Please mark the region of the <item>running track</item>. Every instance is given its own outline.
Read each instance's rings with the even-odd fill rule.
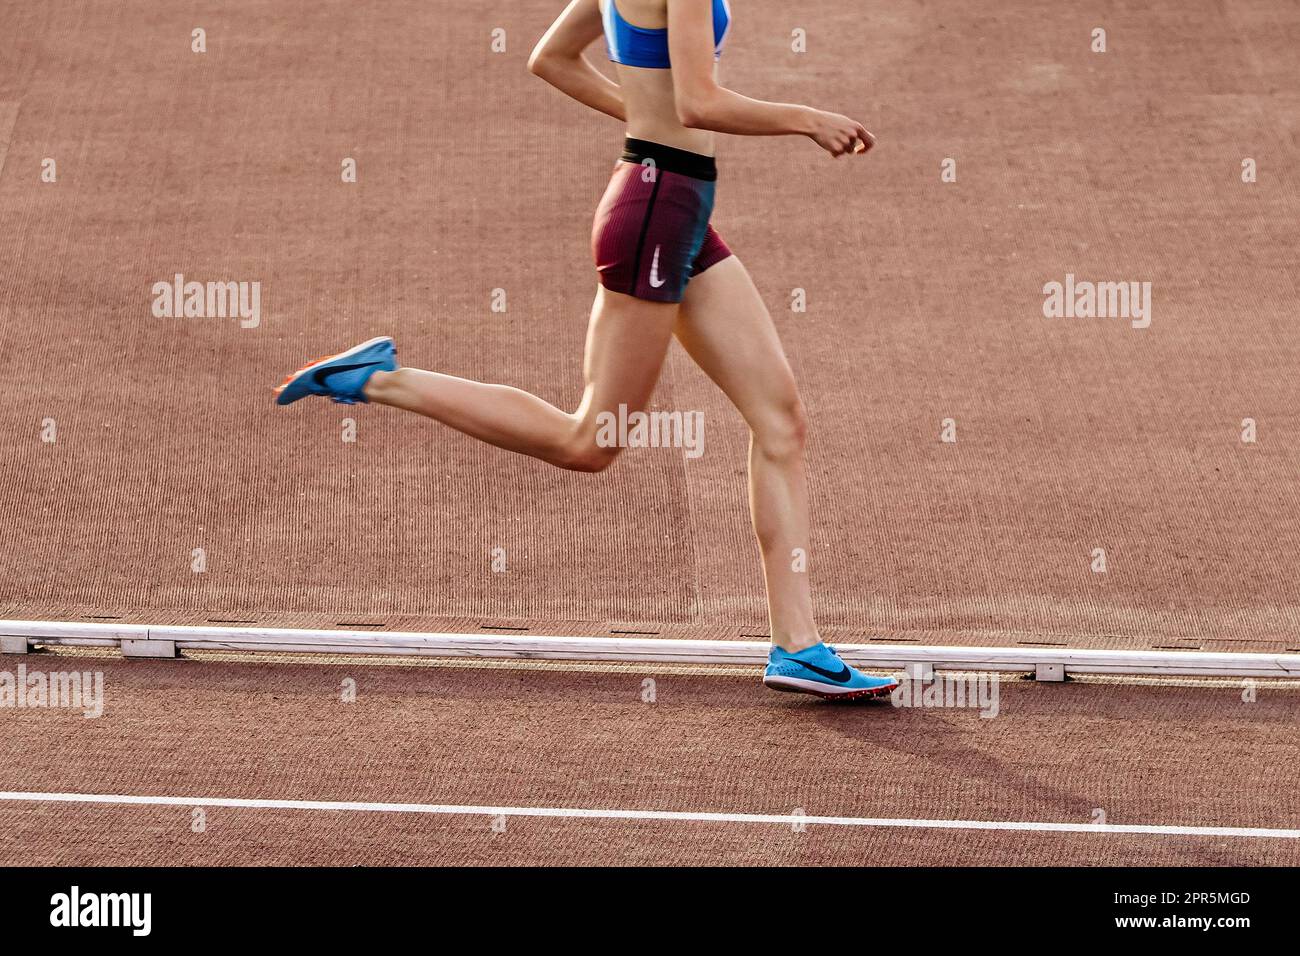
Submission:
[[[526,74],[523,59],[561,0],[496,4],[237,1],[221,5],[0,1],[0,462],[0,617],[428,628],[531,627],[542,633],[740,636],[763,631],[761,591],[742,487],[745,430],[708,382],[675,350],[655,398],[659,408],[705,413],[706,454],[631,453],[598,480],[556,472],[378,409],[272,409],[269,388],[301,360],[381,332],[395,333],[405,361],[528,387],[563,405],[576,403],[591,279],[587,230],[620,134]],[[1294,371],[1300,356],[1293,249],[1300,248],[1300,7],[1282,0],[1114,1],[1068,8],[1050,0],[812,5],[743,0],[723,73],[741,91],[857,113],[881,138],[867,161],[831,163],[801,141],[725,141],[720,152],[718,228],[751,267],[780,327],[812,416],[813,571],[826,632],[841,639],[1295,651],[1300,624],[1294,572],[1300,537]],[[652,707],[633,673],[182,661],[105,663],[111,710],[97,722],[58,712],[0,711],[2,792],[781,815],[1080,824],[1101,808],[1114,825],[1296,828],[1295,693],[1271,689],[1247,705],[1236,688],[1008,684],[1002,714],[835,708],[763,693],[750,676],[661,675]],[[0,852],[6,862],[1296,862],[1293,839],[846,825],[510,816],[503,835],[472,814],[212,807],[200,836],[183,806],[0,801]],[[1043,319],[1041,287],[1064,276],[1153,282],[1153,325]],[[262,323],[153,318],[150,287],[175,275],[263,283]],[[357,704],[336,702],[343,672],[359,680]],[[1088,48],[1095,26],[1108,29],[1108,52]],[[188,47],[195,26],[208,30],[207,54]],[[338,177],[345,156],[358,160],[357,184]],[[790,52],[794,28],[807,30],[808,53]],[[957,160],[957,182],[939,182],[943,159]],[[938,441],[943,419],[956,421],[957,443]]]
[[[28,667],[103,670],[107,705],[100,719],[50,709],[8,712],[0,747],[0,863],[127,864],[865,864],[1295,864],[1300,862],[1300,751],[1293,730],[1300,689],[1265,686],[1246,704],[1239,687],[1002,683],[998,716],[986,720],[972,710],[911,710],[883,704],[840,706],[761,690],[755,677],[612,668],[418,666],[207,661],[126,662],[101,658],[28,655]],[[107,802],[13,799],[14,794],[100,794]],[[340,700],[344,679],[356,681],[356,702]],[[204,806],[206,829],[192,831],[194,807]],[[1222,831],[1240,829],[1284,831],[1266,837]],[[654,702],[643,700],[646,679],[654,680]]]

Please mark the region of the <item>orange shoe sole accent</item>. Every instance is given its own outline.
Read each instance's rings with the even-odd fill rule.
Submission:
[[[320,363],[336,357],[339,353],[336,354],[319,357],[312,360],[292,373],[279,385],[272,390],[277,394],[283,391],[292,380],[308,369]]]

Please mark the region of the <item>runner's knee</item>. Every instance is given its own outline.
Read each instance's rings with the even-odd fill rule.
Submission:
[[[807,422],[805,409],[798,393],[792,391],[751,424],[755,445],[764,456],[776,460],[786,460],[796,458],[803,454],[807,437]]]
[[[620,451],[619,447],[608,447],[598,444],[593,435],[584,433],[576,435],[565,443],[555,461],[557,465],[568,470],[590,473],[599,473],[606,469],[614,460]]]

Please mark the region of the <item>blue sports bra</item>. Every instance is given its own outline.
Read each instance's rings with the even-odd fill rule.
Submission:
[[[627,22],[618,11],[615,0],[604,0],[603,24],[608,56],[611,61],[628,66],[658,69],[670,68],[667,28],[654,29],[639,27]],[[727,0],[713,0],[712,9],[715,49],[715,59],[719,58],[730,23],[730,9]]]

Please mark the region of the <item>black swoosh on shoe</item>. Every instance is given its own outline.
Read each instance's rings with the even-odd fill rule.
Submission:
[[[369,367],[381,364],[380,362],[371,361],[357,364],[319,368],[312,375],[313,382],[323,388],[328,388],[327,378],[332,375]]]
[[[796,658],[789,658],[804,667],[821,676],[839,683],[846,683],[851,679],[852,671],[846,664],[842,664],[842,669],[838,672],[833,672],[816,666]]]

